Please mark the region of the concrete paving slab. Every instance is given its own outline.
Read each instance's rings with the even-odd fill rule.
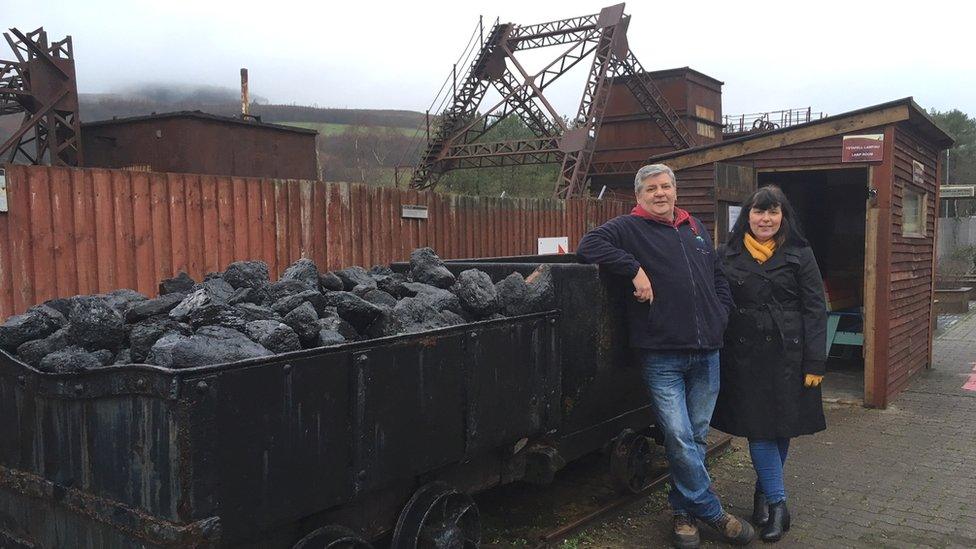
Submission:
[[[976,368],[976,314],[957,319],[936,341],[933,367],[917,376],[910,386],[883,411],[836,403],[825,404],[828,428],[825,432],[794,440],[786,470],[789,505],[793,518],[792,529],[777,547],[976,547]],[[670,513],[659,494],[569,541],[577,547],[668,547]],[[751,499],[755,478],[744,439],[734,439],[732,450],[712,464],[713,487],[729,511],[746,517],[751,514]],[[703,529],[703,547],[723,546],[714,535]]]

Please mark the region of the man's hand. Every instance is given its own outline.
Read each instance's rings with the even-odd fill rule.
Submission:
[[[653,302],[653,292],[650,281],[643,268],[639,268],[638,272],[632,281],[635,288],[634,295],[639,302]]]
[[[810,374],[806,374],[804,381],[804,386],[808,388],[815,387],[821,385],[824,376]]]

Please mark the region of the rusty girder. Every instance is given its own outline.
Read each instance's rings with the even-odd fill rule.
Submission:
[[[608,175],[631,174],[635,174],[639,168],[648,163],[643,160],[626,160],[624,161],[614,161],[592,162],[589,171],[589,175]]]
[[[509,40],[509,46],[514,50],[523,50],[574,42],[583,40],[588,32],[597,28],[597,21],[600,14],[591,15],[527,26],[517,28],[512,34]]]
[[[24,113],[24,117],[20,127],[0,147],[0,160],[13,163],[26,161],[32,164],[48,164],[58,166],[76,166],[82,163],[78,101],[71,36],[49,44],[46,32],[41,28],[26,34],[12,28],[4,36],[16,57],[16,61],[0,61],[0,115]]]
[[[561,129],[546,115],[532,99],[533,89],[527,86],[520,85],[511,73],[506,73],[493,83],[502,95],[511,98],[507,103],[518,116],[523,120],[535,136],[542,137],[556,135]]]
[[[661,93],[645,73],[629,50],[626,34],[630,19],[622,3],[602,9],[600,13],[534,25],[496,24],[480,43],[480,51],[468,68],[461,70],[465,75],[447,110],[441,113],[435,129],[429,132],[427,145],[411,178],[412,188],[428,188],[434,186],[441,175],[453,169],[561,162],[563,167],[554,194],[559,197],[572,197],[584,192],[600,127],[611,89],[611,80],[616,77],[626,77],[629,88],[643,107],[677,148],[693,145],[693,140]],[[593,60],[578,112],[568,126],[544,95],[544,89],[592,53]],[[479,143],[481,138],[507,116],[518,115],[536,138],[493,143]],[[516,57],[517,51],[564,44],[571,45],[536,74],[529,74]],[[495,105],[479,113],[480,103],[488,86],[492,86],[503,96]]]
[[[626,29],[630,16],[624,16],[623,4],[602,10],[597,24],[604,29],[593,62],[581,102],[574,122],[575,128],[567,133],[561,145],[565,153],[560,176],[554,192],[557,198],[568,198],[583,193],[586,179],[611,87],[607,77],[615,73],[617,61],[627,53]]]
[[[625,84],[645,111],[654,121],[676,149],[692,148],[696,143],[694,138],[677,116],[675,112],[656,85],[648,75],[631,51],[618,63],[617,77],[621,77]]]
[[[486,76],[488,72],[492,72],[491,65],[496,57],[495,51],[498,47],[500,42],[510,31],[512,25],[504,24],[500,25],[496,24],[491,30],[481,49],[463,77],[459,92],[455,90],[452,104],[446,112],[440,113],[439,122],[433,134],[428,136],[428,144],[421,156],[420,162],[411,178],[411,186],[424,187],[423,182],[435,182],[442,172],[437,164],[450,142],[459,132],[466,133],[475,124],[471,121],[476,118],[477,108],[489,86],[489,80]]]
[[[453,169],[485,167],[495,167],[534,164],[545,164],[558,162],[562,155],[559,149],[559,139],[554,137],[528,140],[474,143],[463,144],[452,147],[444,157],[444,161],[453,164]]]
[[[515,63],[525,80],[520,83],[505,66],[503,54],[511,58],[513,51],[499,44],[514,26],[510,25],[495,25],[485,43],[498,45],[491,47],[491,52],[485,53],[488,47],[484,47],[475,64],[485,58],[485,68],[477,73],[483,78],[490,79],[503,96],[501,100],[482,114],[475,116],[469,115],[478,107],[455,98],[452,107],[442,119],[424,152],[420,163],[411,177],[411,186],[415,188],[428,188],[435,185],[440,176],[449,170],[484,165],[498,165],[494,163],[479,164],[471,161],[455,163],[448,158],[452,147],[474,142],[510,114],[517,114],[539,138],[552,138],[561,134],[566,128],[549,103],[542,99],[554,119],[549,119],[533,101],[533,97],[542,97],[542,91],[596,49],[596,31],[588,31],[583,40],[564,51],[535,75],[528,75],[521,66]],[[548,154],[525,157],[503,165],[520,165],[528,163],[553,163],[561,161],[561,157]]]
[[[508,90],[501,84],[497,88],[504,93],[502,100],[483,114],[471,121],[468,126],[460,130],[457,138],[452,142],[471,143],[485,134],[510,114],[518,112],[524,106],[519,103],[520,98],[515,95],[526,86],[512,84],[513,80],[509,73],[502,77],[509,81]],[[565,51],[534,76],[535,86],[539,94],[561,76],[585,58],[596,49],[596,39],[588,38]],[[558,129],[548,125],[550,129],[542,132],[537,131],[542,124],[534,128],[525,117],[519,116],[537,136],[561,134],[565,130],[561,118],[555,117],[553,123],[559,125]],[[535,107],[536,117],[545,120],[545,115],[539,114],[537,106],[533,104],[530,108]]]

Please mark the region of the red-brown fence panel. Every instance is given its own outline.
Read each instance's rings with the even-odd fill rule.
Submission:
[[[275,278],[300,257],[310,257],[322,270],[407,260],[415,247],[431,246],[445,259],[535,254],[539,237],[566,236],[573,251],[586,230],[630,209],[630,203],[612,201],[471,197],[353,184],[94,169],[53,168],[40,166],[6,166],[8,212],[0,214],[0,320],[47,299],[85,293],[103,293],[128,286],[147,295],[156,295],[158,281],[184,271],[199,281],[207,272],[218,272],[237,259],[264,260]],[[403,217],[403,206],[426,206],[427,218]]]

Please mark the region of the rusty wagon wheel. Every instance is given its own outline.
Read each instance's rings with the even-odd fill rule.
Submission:
[[[481,532],[480,515],[476,505],[470,496],[457,490],[446,483],[437,481],[429,483],[416,491],[401,512],[394,531],[391,549],[476,549],[480,544]]]
[[[363,539],[351,530],[345,527],[337,525],[330,525],[316,529],[307,535],[293,545],[292,549],[372,549],[372,545]]]
[[[650,479],[652,456],[651,444],[647,437],[630,429],[624,429],[612,443],[610,457],[610,472],[618,488],[635,494],[640,492],[647,486]]]

